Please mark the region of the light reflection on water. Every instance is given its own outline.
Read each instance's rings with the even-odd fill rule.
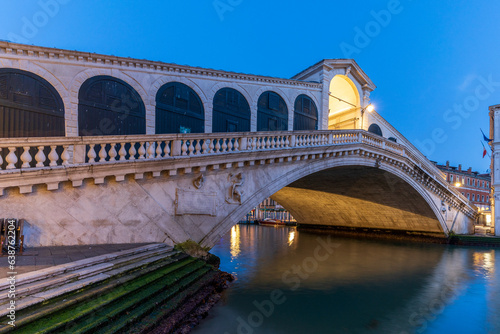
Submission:
[[[499,259],[499,253],[487,248],[469,248],[430,244],[405,244],[388,241],[376,241],[333,237],[296,231],[295,228],[281,227],[236,225],[211,251],[221,258],[221,269],[234,274],[237,278],[220,303],[212,310],[210,316],[192,333],[273,333],[443,333],[500,333],[500,276],[495,266]]]

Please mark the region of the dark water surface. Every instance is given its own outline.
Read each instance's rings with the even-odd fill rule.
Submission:
[[[500,266],[500,251],[487,248],[470,248],[431,244],[406,243],[345,238],[297,231],[296,228],[237,225],[211,251],[221,258],[221,269],[234,274],[237,278],[222,300],[193,332],[197,334],[214,333],[270,333],[311,333],[500,333]]]

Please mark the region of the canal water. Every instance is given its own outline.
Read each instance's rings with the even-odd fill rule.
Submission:
[[[488,248],[447,246],[448,245],[407,243],[383,240],[368,240],[331,236],[301,231],[287,227],[236,225],[211,251],[221,258],[221,269],[235,275],[237,279],[224,294],[223,298],[193,333],[249,334],[256,333],[274,334],[369,333],[468,333],[500,333],[500,251]]]

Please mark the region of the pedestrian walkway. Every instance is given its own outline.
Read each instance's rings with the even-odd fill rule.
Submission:
[[[474,235],[485,236],[494,236],[494,232],[492,227],[488,226],[479,225],[475,225],[474,228]]]
[[[43,247],[34,247],[26,248],[23,254],[15,254],[15,271],[18,275],[25,273],[42,269],[53,266],[80,260],[106,254],[139,247],[148,243],[135,243],[133,244],[114,244],[92,245],[61,246]],[[7,273],[10,272],[8,260],[8,256],[4,254],[0,258],[0,279],[7,277]]]

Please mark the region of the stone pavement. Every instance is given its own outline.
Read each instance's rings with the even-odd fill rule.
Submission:
[[[40,247],[34,247],[26,248],[23,254],[16,254],[15,272],[19,275],[28,272],[34,271],[53,266],[93,257],[138,247],[148,243],[134,243],[132,244],[114,244],[92,245],[64,246]],[[0,279],[6,278],[9,271],[8,257],[5,253],[0,256]]]

